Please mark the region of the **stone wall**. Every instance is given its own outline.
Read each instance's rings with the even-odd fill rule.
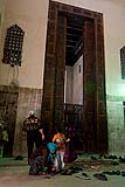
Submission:
[[[83,105],[83,56],[81,56],[74,65],[73,68],[73,104],[78,104]]]
[[[23,135],[22,131],[22,127],[23,121],[27,116],[29,111],[34,109],[38,117],[40,117],[41,106],[42,96],[42,90],[40,89],[21,88],[19,88],[19,89],[19,93],[17,107],[16,127],[15,130],[15,137],[13,149],[13,153],[14,155],[18,155],[23,154],[24,156],[27,152],[26,143],[26,136]]]
[[[81,56],[73,66],[66,66],[65,69],[65,74],[64,91],[64,103],[75,104],[81,104],[82,106],[83,102],[83,56]]]
[[[73,103],[73,99],[72,101],[73,97],[73,68],[70,66],[65,66],[65,74],[64,89],[64,103],[74,104]]]
[[[107,110],[108,116],[108,135],[109,149],[109,153],[112,154],[123,154],[124,156],[125,150],[125,127],[124,114],[124,110],[123,101],[125,101],[125,99],[124,97],[112,96],[108,95],[107,98],[107,104],[108,112]]]

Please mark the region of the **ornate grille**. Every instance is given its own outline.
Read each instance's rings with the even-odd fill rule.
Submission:
[[[76,129],[76,134],[74,143],[74,147],[78,150],[83,150],[83,132],[84,134],[83,129],[83,105],[73,104],[64,104],[64,120],[66,124],[74,125]]]
[[[14,25],[7,29],[7,31],[5,41],[4,47],[3,58],[3,63],[10,64],[12,66],[17,65],[21,66],[22,50],[23,40],[24,36],[24,32],[18,25]]]

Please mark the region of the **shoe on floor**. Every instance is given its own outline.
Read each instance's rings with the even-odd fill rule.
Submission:
[[[95,173],[97,174],[92,175],[99,180],[106,181],[109,179],[104,175],[106,174],[99,173]]]

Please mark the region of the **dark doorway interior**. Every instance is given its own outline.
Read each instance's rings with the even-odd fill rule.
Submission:
[[[83,143],[80,149],[86,152],[98,152],[102,153],[107,152],[107,125],[106,110],[105,87],[105,78],[104,55],[104,46],[103,23],[103,15],[97,12],[93,12],[89,10],[79,8],[55,2],[50,1],[49,7],[48,26],[47,38],[46,55],[45,63],[44,84],[43,92],[42,109],[42,120],[44,124],[48,127],[48,133],[51,135],[54,126],[63,125],[67,116],[80,120]],[[64,89],[65,65],[73,66],[81,54],[83,55],[83,69],[82,67],[83,75],[83,106],[80,119],[78,116],[79,113],[72,113],[75,111],[65,111],[64,100]],[[81,69],[79,66],[79,72]]]
[[[63,14],[62,12],[61,16],[65,17],[66,21],[66,26],[65,24],[66,29],[65,46],[65,57],[64,61],[65,63],[64,84],[64,125],[70,125],[75,126],[76,130],[74,141],[74,147],[78,150],[84,149],[83,146],[84,145],[82,125],[83,121],[82,117],[83,113],[83,34],[84,20],[82,16],[80,16],[72,14]]]
[[[17,103],[18,93],[13,91],[10,91],[7,86],[4,90],[5,91],[0,91],[0,121],[1,119],[3,123],[2,123],[6,130],[6,131],[8,138],[7,138],[8,140],[4,142],[3,157],[11,157],[13,153],[13,147],[14,141],[15,129],[16,117]]]

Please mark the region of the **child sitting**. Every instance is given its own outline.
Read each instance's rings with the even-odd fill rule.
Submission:
[[[46,146],[44,145],[42,145],[32,153],[30,161],[30,165],[29,174],[32,175],[37,175],[41,173],[43,174],[45,170],[46,167],[47,169],[48,155],[48,151]]]

